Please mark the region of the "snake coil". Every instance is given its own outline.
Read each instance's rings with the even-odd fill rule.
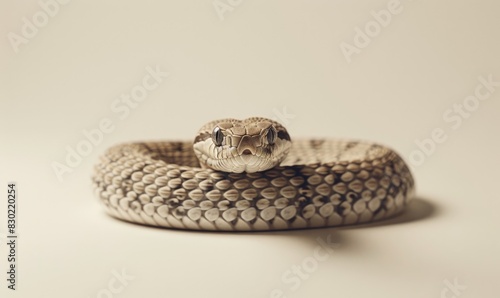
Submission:
[[[260,149],[265,159],[274,157],[280,164],[265,170],[234,172],[215,170],[201,164],[191,142],[141,142],[121,144],[108,149],[96,166],[92,180],[95,192],[108,214],[119,219],[140,224],[179,229],[202,230],[245,231],[279,230],[327,227],[365,223],[388,218],[401,213],[414,195],[414,180],[408,167],[399,155],[387,147],[373,143],[344,140],[294,140],[290,148],[285,141],[288,137],[277,123],[263,118],[250,118],[243,121],[229,119],[233,126],[227,124],[229,120],[212,122],[201,129],[193,145],[211,139],[215,123],[225,123],[223,138],[233,153],[223,153],[220,148],[213,151],[215,155],[230,157],[247,163],[251,160],[264,166],[262,160],[255,157]],[[265,148],[281,144],[286,157],[281,158]],[[244,141],[244,136],[250,134],[257,145]],[[247,147],[242,149],[231,143],[233,139]],[[221,136],[216,136],[215,143],[222,145]],[[273,128],[275,136],[267,136]],[[230,127],[246,127],[246,129],[234,129]],[[240,159],[236,155],[250,155]],[[239,165],[230,164],[235,170]],[[265,147],[258,149],[258,143]]]

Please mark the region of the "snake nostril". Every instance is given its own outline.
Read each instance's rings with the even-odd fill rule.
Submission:
[[[249,150],[251,149],[245,149],[242,153],[242,155],[250,155],[253,153]]]

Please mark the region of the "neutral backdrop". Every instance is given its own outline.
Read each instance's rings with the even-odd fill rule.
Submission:
[[[65,4],[48,0],[24,1],[5,0],[0,2],[1,29],[0,100],[0,233],[0,297],[268,297],[281,291],[286,297],[498,297],[500,269],[499,131],[500,91],[500,5],[498,1],[319,1],[240,1],[236,0],[176,1],[69,1]],[[111,145],[128,140],[192,139],[197,129],[207,121],[224,117],[243,118],[249,116],[266,116],[285,123],[293,137],[324,137],[365,139],[380,142],[397,150],[409,163],[417,181],[417,198],[402,217],[378,224],[358,227],[250,234],[188,232],[150,228],[121,222],[106,215],[92,192],[90,178],[97,159]],[[18,291],[6,290],[6,191],[9,180],[18,183]],[[85,143],[87,133],[99,128],[102,120],[112,127],[63,173],[54,170],[54,165],[66,164],[67,153]],[[314,267],[318,238],[335,240],[338,246]],[[294,275],[294,265],[309,268],[307,275]],[[132,93],[138,100],[128,106],[122,100]],[[158,68],[157,82],[146,76]],[[123,271],[128,277],[123,281],[115,280]],[[141,94],[144,79],[149,90]],[[283,280],[293,275],[296,282]]]

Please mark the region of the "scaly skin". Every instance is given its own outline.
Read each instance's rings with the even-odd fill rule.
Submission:
[[[394,151],[376,144],[353,141],[331,140],[294,140],[289,154],[279,166],[263,172],[251,173],[227,173],[201,168],[193,150],[192,142],[155,142],[122,144],[111,148],[102,156],[101,161],[96,167],[93,179],[95,190],[107,213],[116,218],[135,223],[169,228],[199,230],[240,231],[280,230],[328,227],[365,223],[388,218],[402,212],[414,195],[414,181],[406,164]]]

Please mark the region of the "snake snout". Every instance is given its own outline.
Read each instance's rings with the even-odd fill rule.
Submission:
[[[259,140],[258,137],[252,136],[243,136],[240,141],[240,142],[237,147],[239,156],[240,155],[247,155],[249,154],[254,155],[256,154],[257,146]]]

